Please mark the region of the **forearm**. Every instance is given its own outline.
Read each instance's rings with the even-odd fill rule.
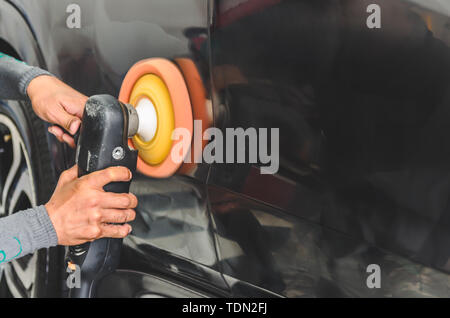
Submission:
[[[0,99],[23,100],[27,98],[27,87],[31,80],[40,75],[51,75],[51,74],[37,67],[30,66],[11,57],[0,52]]]
[[[34,252],[39,249],[56,246],[58,242],[56,232],[44,206],[38,206],[38,207],[18,212],[10,216],[0,218],[0,264],[6,262],[13,260]]]

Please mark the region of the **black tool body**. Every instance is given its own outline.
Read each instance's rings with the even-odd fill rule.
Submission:
[[[129,118],[126,106],[110,95],[98,95],[90,97],[86,104],[79,136],[76,154],[76,162],[78,166],[78,177],[113,166],[124,166],[128,168],[134,173],[136,169],[137,151],[129,149],[127,142]],[[77,265],[81,270],[81,288],[72,288],[69,293],[69,297],[80,298],[86,298],[95,297],[96,286],[99,280],[116,269],[119,263],[122,244],[122,239],[114,239],[105,238],[77,246],[69,247],[68,261]],[[104,191],[119,193],[128,193],[131,181],[129,182],[115,182],[104,186]]]

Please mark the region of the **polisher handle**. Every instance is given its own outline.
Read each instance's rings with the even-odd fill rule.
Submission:
[[[80,130],[76,154],[76,161],[78,165],[78,177],[113,166],[125,166],[134,173],[136,169],[137,151],[130,149],[127,144],[128,130],[128,114],[126,106],[110,95],[97,95],[92,97],[87,101]],[[122,239],[103,238],[92,242],[69,248],[69,260],[81,268],[81,288],[71,288],[69,297],[80,298],[94,298],[97,284],[102,278],[116,269],[119,263],[122,244]],[[113,182],[103,187],[106,192],[129,193],[130,182]]]

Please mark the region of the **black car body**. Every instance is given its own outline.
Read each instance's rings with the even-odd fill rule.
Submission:
[[[98,291],[99,297],[321,297],[450,296],[450,2],[445,0],[323,0],[95,0],[1,0],[0,5],[0,50],[48,70],[86,95],[107,94],[118,96],[125,73],[137,61],[153,57],[190,59],[196,65],[206,91],[206,100],[217,128],[280,128],[280,168],[276,174],[260,174],[260,164],[203,163],[187,174],[179,174],[167,179],[154,179],[141,175],[135,176],[131,191],[140,198],[132,235],[125,240],[119,269],[102,281]],[[74,152],[45,133],[44,125],[32,126],[29,119],[19,119],[25,105],[8,101],[2,104],[18,127],[31,158],[49,152],[30,172],[37,191],[35,204],[45,203],[60,173],[74,163]],[[5,286],[15,296],[63,296],[67,294],[64,248],[58,247],[3,266]],[[81,28],[67,28],[67,8],[73,2],[81,7]],[[381,9],[381,28],[368,28],[369,6],[375,2]],[[381,288],[369,288],[370,264],[378,265],[381,270]],[[45,141],[46,149],[32,144]]]

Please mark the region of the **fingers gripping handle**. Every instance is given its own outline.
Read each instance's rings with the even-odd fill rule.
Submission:
[[[76,154],[76,159],[79,177],[100,170],[113,166],[126,166],[134,175],[137,159],[137,151],[131,149],[127,146],[129,118],[129,113],[126,106],[110,95],[97,95],[90,97],[86,104],[79,136]],[[120,252],[122,244],[122,239],[103,238],[89,243],[69,248],[69,261],[79,266],[81,270],[81,288],[72,288],[69,293],[70,297],[79,298],[95,297],[96,285],[100,279],[117,268],[120,258]],[[106,192],[129,193],[130,182],[113,182],[103,187]]]

